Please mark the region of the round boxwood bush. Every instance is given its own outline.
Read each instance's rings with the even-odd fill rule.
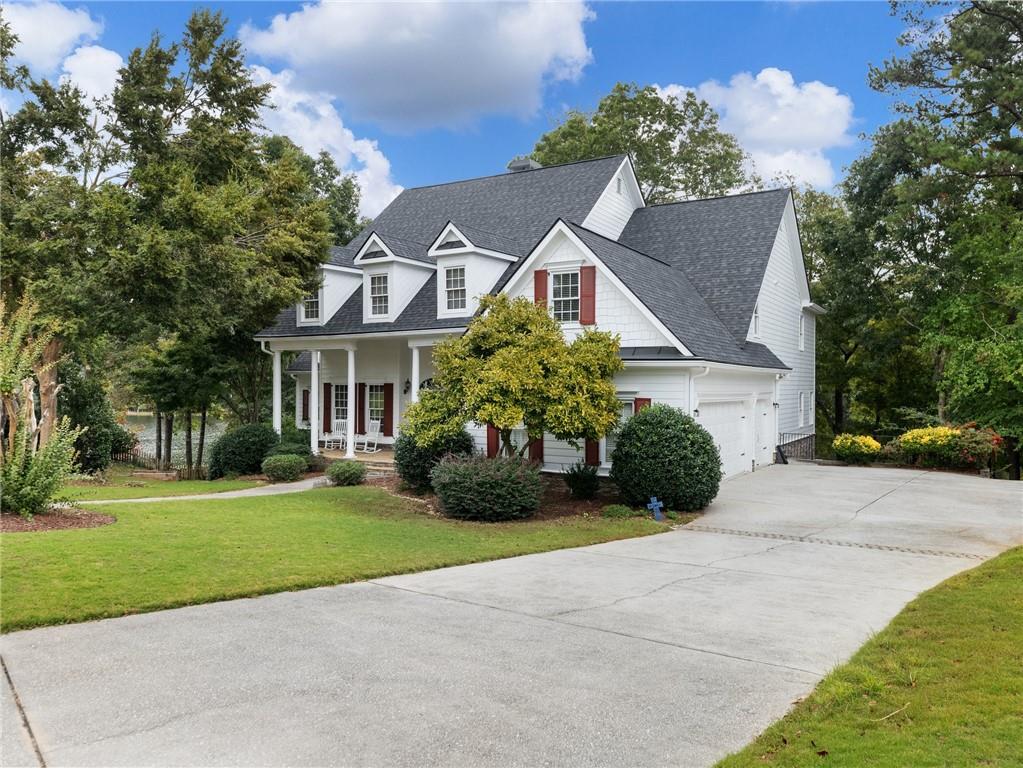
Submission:
[[[866,464],[877,458],[881,452],[882,446],[873,437],[865,435],[855,435],[844,433],[834,437],[832,445],[836,458],[847,463],[856,464]]]
[[[504,457],[488,458],[481,456],[449,456],[441,459],[431,473],[433,487],[439,498],[442,512],[452,518],[492,522],[526,518],[535,514],[539,507],[543,489],[539,465],[520,458]]]
[[[396,471],[406,485],[418,491],[426,491],[432,487],[431,472],[441,458],[447,455],[471,455],[475,449],[472,436],[464,429],[459,433],[426,446],[419,446],[412,435],[406,431],[399,433],[394,445],[394,456]]]
[[[625,422],[618,436],[612,458],[611,478],[617,485],[624,501],[631,506],[644,507],[653,495],[665,503],[667,509],[686,511],[699,510],[708,505],[717,495],[721,478],[721,463],[718,450],[709,433],[682,410],[659,404],[641,410]]]
[[[343,460],[332,463],[328,466],[325,473],[327,477],[334,486],[349,486],[361,484],[365,480],[366,470],[364,465],[356,461],[347,461]]]
[[[260,424],[247,424],[224,433],[212,446],[208,466],[210,479],[216,479],[229,474],[255,474],[261,471],[262,462],[267,453],[278,441],[277,433],[270,427]]]
[[[269,456],[263,460],[261,467],[263,472],[271,482],[291,482],[299,479],[306,470],[308,464],[305,457],[297,455],[280,454]]]
[[[595,497],[599,489],[599,479],[597,467],[578,462],[564,471],[564,479],[572,497],[581,500],[587,500]]]

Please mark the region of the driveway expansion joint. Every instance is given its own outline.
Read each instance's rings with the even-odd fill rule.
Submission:
[[[31,743],[35,757],[39,765],[39,768],[46,768],[46,763],[34,733],[32,729],[22,702],[9,671],[5,660],[0,655],[0,668],[2,668],[4,677],[13,697],[21,725],[24,729]]]
[[[940,557],[949,557],[982,561],[987,559],[986,555],[970,553],[915,548],[818,538],[816,534],[812,534],[804,536],[758,531],[740,530],[695,524],[691,524],[678,530],[720,534],[815,544],[904,553]]]

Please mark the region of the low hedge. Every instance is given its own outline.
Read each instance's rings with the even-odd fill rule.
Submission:
[[[886,447],[886,453],[894,460],[926,467],[972,468],[987,465],[996,455],[1003,441],[998,433],[990,429],[978,428],[976,424],[972,423],[958,427],[938,426],[909,430],[893,440]]]
[[[299,479],[306,470],[308,463],[305,457],[298,455],[281,454],[268,456],[262,463],[261,468],[263,472],[271,482],[291,482]]]
[[[434,467],[431,474],[433,487],[439,499],[443,514],[451,518],[492,522],[528,518],[535,514],[539,508],[543,490],[539,466],[524,459],[510,457],[446,456]]]
[[[330,482],[336,486],[351,486],[360,484],[364,481],[366,473],[366,466],[357,461],[343,460],[332,463],[328,466],[325,473]]]
[[[447,455],[471,455],[474,450],[474,442],[472,437],[465,429],[454,435],[425,446],[418,445],[413,435],[406,430],[399,434],[394,445],[394,457],[396,471],[406,485],[420,492],[430,490],[432,486],[431,472],[441,458]]]
[[[863,435],[855,435],[844,433],[835,437],[832,444],[835,455],[839,460],[854,464],[863,464],[868,463],[878,458],[882,450],[881,444],[871,436]]]
[[[644,507],[652,496],[657,496],[669,510],[696,511],[708,505],[717,495],[722,475],[719,451],[709,433],[682,410],[662,404],[656,404],[641,410],[626,421],[620,430],[612,456],[611,478],[618,486],[622,498],[629,506]]]
[[[210,479],[216,479],[229,474],[241,475],[246,474],[254,474],[260,472],[262,463],[268,452],[279,441],[276,432],[269,426],[261,424],[247,424],[226,432],[212,445],[208,467]]]
[[[304,444],[292,442],[285,442],[283,441],[271,447],[267,452],[265,456],[286,455],[293,455],[305,457],[307,460],[312,454],[311,449],[308,443]]]

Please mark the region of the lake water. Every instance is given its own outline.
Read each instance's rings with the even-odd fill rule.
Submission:
[[[124,425],[138,436],[140,449],[148,453],[156,453],[156,420],[154,415],[137,415],[131,414],[126,417]],[[184,423],[179,415],[175,418],[172,445],[172,460],[175,465],[184,465],[185,447]],[[215,440],[226,430],[226,422],[210,419],[207,422],[204,455],[204,464],[208,457],[210,448]],[[199,435],[199,419],[196,415],[193,420],[193,456],[197,455]]]

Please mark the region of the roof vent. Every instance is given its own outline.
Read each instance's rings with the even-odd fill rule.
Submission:
[[[542,168],[543,166],[527,155],[517,156],[510,161],[507,166],[507,170],[512,173]]]

